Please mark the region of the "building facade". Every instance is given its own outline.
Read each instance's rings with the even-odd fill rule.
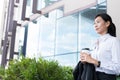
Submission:
[[[114,15],[120,13],[118,10],[114,9],[117,6],[114,4],[118,4],[114,1],[104,0],[11,0],[6,0],[6,5],[5,5],[3,13],[5,13],[3,18],[4,22],[1,22],[5,24],[3,25],[5,26],[1,27],[1,33],[4,35],[1,35],[1,48],[2,58],[1,65],[5,66],[9,60],[14,58],[18,58],[21,54],[27,57],[39,59],[37,58],[42,57],[49,60],[49,59],[53,59],[58,61],[61,65],[64,65],[75,66],[79,59],[80,50],[83,48],[92,48],[92,45],[98,36],[94,30],[93,24],[95,15],[99,13],[108,13],[112,16],[114,21],[113,22],[115,21],[116,26],[120,25],[117,19],[119,19],[118,16]],[[117,36],[120,37],[119,30],[118,26]],[[114,5],[115,7],[111,7],[111,5]]]

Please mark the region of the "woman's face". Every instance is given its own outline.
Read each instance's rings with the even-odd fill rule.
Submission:
[[[105,22],[102,18],[103,17],[97,16],[99,17],[95,18],[94,25],[94,27],[97,33],[101,35],[103,35],[107,33],[107,30],[110,23],[108,22],[110,21]]]

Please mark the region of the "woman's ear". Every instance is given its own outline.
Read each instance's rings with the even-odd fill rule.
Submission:
[[[107,21],[106,23],[106,27],[109,27],[110,23],[110,21]]]

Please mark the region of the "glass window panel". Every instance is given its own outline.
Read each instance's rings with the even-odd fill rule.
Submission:
[[[33,0],[27,0],[26,11],[25,17],[27,17],[27,18],[31,15],[33,14],[32,11]]]
[[[42,57],[45,59],[49,61],[50,60],[54,60],[54,56],[49,56],[47,57]]]
[[[45,3],[44,0],[38,0],[37,6],[37,10],[41,10],[40,9],[45,7]]]
[[[31,2],[31,0],[27,0],[27,6],[30,6]]]
[[[74,67],[76,65],[76,61],[77,57],[76,54],[69,54],[65,55],[55,56],[55,60],[56,60],[62,65],[66,66],[70,66]]]
[[[39,47],[38,43],[39,39],[39,26],[36,24],[32,22],[31,22],[27,25],[29,26],[28,29],[28,37],[27,35],[28,39],[27,37],[27,43],[26,56],[32,58],[36,57],[36,58],[40,57],[40,53],[38,56],[39,51],[38,53],[38,47]]]
[[[47,17],[43,16],[41,17],[39,21],[40,29],[39,45],[39,49],[42,56],[47,56],[54,55],[54,50],[55,36],[55,32],[56,18],[56,10],[51,12],[50,12]]]
[[[57,1],[60,1],[58,0],[44,0],[46,5],[47,6],[52,4]]]
[[[79,13],[79,50],[80,52],[81,48],[85,48],[86,47],[91,48],[91,44],[92,42],[96,37],[97,36],[94,30],[93,24],[94,22],[93,23],[94,17],[96,14],[94,10],[88,9],[86,10],[85,10]]]
[[[61,8],[57,9],[57,19],[63,17],[63,13],[64,15],[63,11],[64,13],[63,8],[62,6]]]
[[[42,3],[40,4],[42,7],[43,8],[54,3],[55,2],[60,1],[58,0],[38,0],[39,3],[37,4]],[[38,6],[39,8],[39,5]]]
[[[22,47],[24,42],[24,37],[25,29],[26,28],[22,27],[17,26],[16,31],[15,44],[15,50],[14,48],[15,52],[20,52],[21,48]]]
[[[37,6],[37,10],[40,10],[42,7],[42,0],[38,0]]]
[[[75,15],[66,16],[68,17],[61,18],[57,20],[57,25],[56,40],[56,54],[66,53],[71,52],[77,51],[77,34],[78,30],[77,32],[78,28],[78,14],[73,14]]]
[[[106,1],[107,0],[97,0],[99,5],[99,3],[102,3]]]
[[[98,4],[96,9],[100,9],[98,11],[102,12],[106,12],[106,2],[100,4]]]

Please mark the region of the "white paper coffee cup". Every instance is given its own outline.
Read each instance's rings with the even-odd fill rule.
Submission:
[[[90,54],[90,49],[88,48],[82,48],[81,52],[86,52],[84,53]]]

